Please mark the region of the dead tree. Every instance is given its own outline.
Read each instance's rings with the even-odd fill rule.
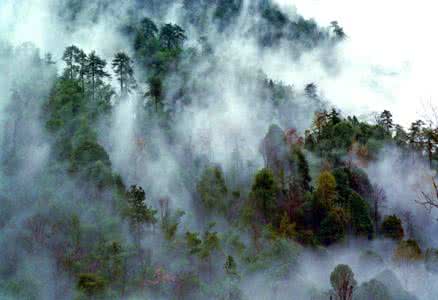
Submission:
[[[429,212],[434,208],[438,208],[438,185],[435,179],[435,178],[432,177],[431,182],[432,180],[432,190],[431,192],[427,192],[421,191],[419,198],[415,201],[419,204],[424,206]]]

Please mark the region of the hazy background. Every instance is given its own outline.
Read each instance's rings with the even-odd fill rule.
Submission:
[[[341,49],[342,67],[337,77],[327,77],[322,74],[318,80],[327,97],[343,109],[358,113],[388,109],[392,112],[396,120],[406,125],[423,113],[424,107],[428,103],[438,104],[435,71],[438,67],[438,45],[435,38],[438,21],[435,14],[438,7],[436,1],[421,0],[417,1],[371,0],[367,1],[325,0],[274,0],[289,12],[295,11],[307,18],[314,18],[320,25],[327,25],[335,19],[345,28],[348,38]],[[285,78],[294,78],[293,71],[284,74]],[[310,64],[306,67],[311,68]]]

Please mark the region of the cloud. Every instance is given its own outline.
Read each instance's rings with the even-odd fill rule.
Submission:
[[[435,71],[438,67],[438,60],[435,55],[438,51],[438,44],[434,38],[438,23],[434,14],[438,5],[433,1],[424,0],[416,1],[352,1],[336,0],[332,1],[314,0],[274,0],[284,9],[292,13],[297,12],[308,18],[313,18],[322,25],[327,25],[334,20],[339,21],[349,37],[340,49],[341,65],[339,74],[334,76],[321,75],[318,81],[329,99],[344,110],[362,114],[364,110],[373,111],[391,110],[397,122],[407,125],[421,116],[425,104],[430,103],[438,105],[438,95],[435,87]]]

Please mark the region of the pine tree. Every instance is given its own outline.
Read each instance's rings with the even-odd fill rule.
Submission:
[[[134,75],[134,71],[132,67],[132,61],[130,57],[126,53],[122,52],[117,52],[112,62],[112,66],[115,73],[120,84],[120,92],[122,96],[127,94],[130,92],[131,88],[135,83]]]
[[[81,51],[80,49],[75,58],[76,64],[78,65],[79,69],[79,79],[81,83],[81,87],[84,94],[85,92],[85,81],[88,70],[88,57],[86,53],[82,50]]]
[[[87,71],[87,76],[90,82],[91,82],[92,93],[92,97],[93,103],[95,100],[95,96],[97,87],[102,84],[104,78],[106,77],[110,77],[110,76],[105,70],[106,65],[106,61],[102,59],[98,56],[96,55],[95,51],[94,51],[89,54],[88,58]]]
[[[181,47],[183,42],[187,39],[186,38],[185,33],[183,29],[177,25],[170,24],[166,24],[161,28],[160,35],[160,40],[165,48],[170,49],[177,49]]]
[[[68,47],[65,50],[62,58],[66,65],[65,74],[68,79],[73,80],[75,79],[78,73],[79,69],[77,64],[76,63],[76,58],[80,50],[79,48],[73,45]]]

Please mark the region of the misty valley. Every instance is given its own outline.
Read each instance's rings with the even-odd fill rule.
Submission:
[[[438,103],[429,101],[415,119],[408,121],[390,110],[351,112],[328,96],[319,81],[326,77],[335,81],[345,66],[342,49],[354,38],[339,20],[322,23],[301,15],[297,9],[274,0],[58,0],[3,0],[0,9],[0,57],[0,299],[96,299],[345,300],[438,300]]]

